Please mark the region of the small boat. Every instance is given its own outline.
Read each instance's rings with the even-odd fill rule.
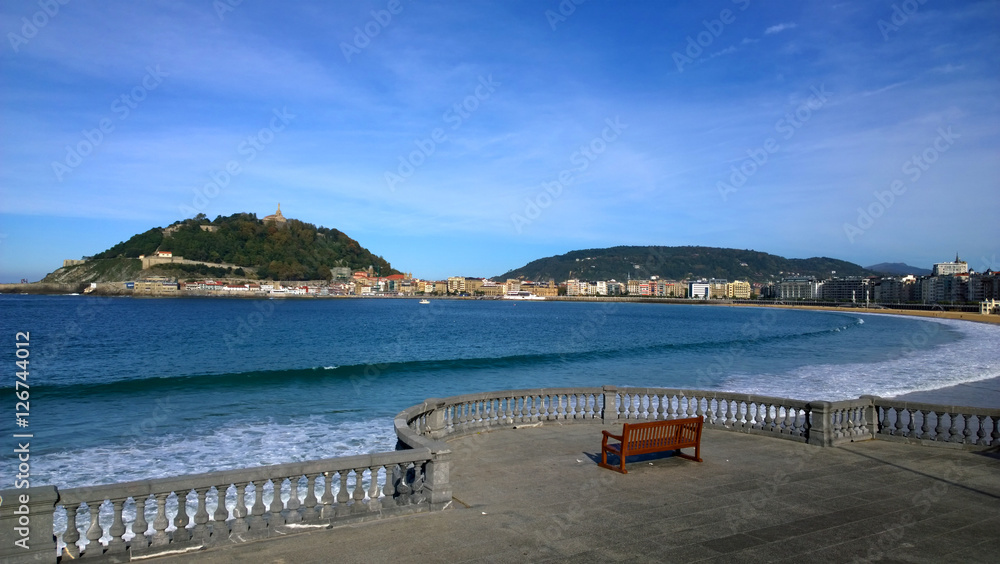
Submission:
[[[515,300],[545,300],[545,297],[541,296],[537,296],[526,291],[509,291],[504,295],[503,294],[502,299]]]
[[[418,302],[421,304],[430,304],[430,301],[426,299],[422,299]]]

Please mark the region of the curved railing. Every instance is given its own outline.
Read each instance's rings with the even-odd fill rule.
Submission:
[[[1000,445],[1000,410],[901,402],[870,396],[835,402],[802,400],[746,394],[698,390],[604,386],[599,387],[529,389],[470,394],[441,399],[430,399],[401,413],[396,420],[396,431],[401,441],[412,447],[425,445],[422,440],[464,435],[492,429],[531,425],[551,421],[565,423],[644,421],[698,416],[704,418],[706,427],[770,436],[824,446],[835,446],[861,440],[883,439],[976,449]]]
[[[55,561],[57,554],[84,559],[100,557],[115,561],[287,534],[320,527],[445,508],[452,502],[452,492],[449,480],[451,452],[442,438],[552,422],[609,424],[702,416],[706,427],[767,436],[825,446],[875,439],[972,449],[1000,446],[1000,410],[903,402],[870,396],[838,402],[812,401],[725,392],[680,389],[606,386],[602,387],[547,388],[480,393],[426,400],[399,413],[393,421],[398,440],[397,451],[64,490],[49,486],[0,491],[4,510],[0,515],[0,560],[7,562]],[[29,551],[17,544],[32,531],[55,531],[55,538],[33,534]]]
[[[397,436],[438,438],[467,434],[495,428],[508,428],[552,421],[564,423],[606,423],[621,420],[643,421],[697,416],[704,417],[707,426],[749,433],[775,436],[805,442],[808,438],[811,425],[809,404],[799,400],[723,392],[677,389],[625,387],[596,387],[517,390],[462,395],[443,399],[431,399],[400,414],[396,421]],[[407,445],[422,444],[407,438]]]

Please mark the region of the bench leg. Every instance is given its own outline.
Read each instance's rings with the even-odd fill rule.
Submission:
[[[700,445],[695,447],[695,454],[691,455],[683,453],[679,448],[675,452],[677,456],[690,460],[698,462],[704,461],[699,457],[700,451]]]
[[[619,456],[620,460],[619,467],[610,466],[607,462],[607,451],[602,449],[601,461],[598,465],[611,470],[620,472],[627,475],[627,471],[625,468],[625,456]]]

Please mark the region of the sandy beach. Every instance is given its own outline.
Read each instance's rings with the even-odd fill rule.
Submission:
[[[893,398],[898,400],[946,405],[979,407],[983,408],[1000,409],[1000,377],[936,389],[899,395]]]
[[[754,307],[771,307],[789,309],[803,309],[821,311],[832,311],[846,313],[886,314],[961,320],[985,323],[1000,324],[1000,315],[985,315],[976,313],[940,311],[934,310],[911,310],[883,308],[855,308],[800,305],[736,304],[725,304],[737,307],[749,306]]]

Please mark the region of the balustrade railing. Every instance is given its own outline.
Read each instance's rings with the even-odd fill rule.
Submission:
[[[429,494],[425,487],[428,466],[434,457],[428,448],[216,472],[163,479],[60,490],[55,520],[65,522],[65,529],[57,530],[57,540],[64,556],[85,559],[128,552],[133,556],[161,550],[195,549],[205,545],[252,540],[340,522],[349,522],[428,509]]]
[[[875,412],[875,437],[879,439],[980,448],[1000,445],[1000,410],[962,407],[910,402],[903,402],[878,398],[873,398],[873,408]]]
[[[429,399],[398,414],[394,422],[399,451],[91,487],[62,489],[51,486],[1,491],[4,507],[19,503],[17,511],[0,514],[0,559],[6,562],[54,561],[57,550],[71,558],[91,559],[101,556],[110,561],[124,561],[131,557],[269,537],[313,528],[447,507],[451,503],[450,449],[439,439],[490,430],[556,422],[603,424],[703,416],[707,427],[770,436],[825,446],[836,446],[854,441],[880,439],[975,449],[1000,446],[1000,410],[893,401],[871,396],[846,401],[826,402],[696,390],[604,386],[503,391]],[[27,551],[21,551],[12,535],[27,535],[24,515],[31,513],[33,526],[56,531],[52,544],[41,538]]]
[[[610,388],[605,388],[614,395],[617,419],[645,421],[691,417],[703,417],[707,426],[755,434],[772,435],[799,441],[807,441],[809,432],[809,403],[792,399],[722,392],[676,389],[642,388]]]
[[[619,421],[643,421],[702,416],[707,427],[776,437],[824,446],[834,446],[861,440],[884,439],[977,448],[1000,445],[1000,410],[897,402],[872,396],[837,402],[813,401],[745,394],[696,390],[605,386],[601,387],[516,390],[456,396],[445,399],[433,399],[402,413],[396,423],[397,435],[408,445],[421,445],[420,436],[432,439],[473,433],[494,428],[515,427],[548,421],[609,423]]]

